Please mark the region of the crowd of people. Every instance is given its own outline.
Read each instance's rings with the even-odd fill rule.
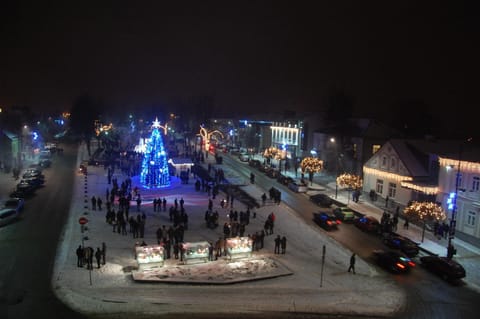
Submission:
[[[266,236],[273,234],[275,216],[273,212],[268,216],[263,229],[248,232],[247,228],[252,218],[256,218],[256,213],[248,206],[244,209],[234,209],[235,197],[227,191],[225,197],[220,199],[216,198],[219,193],[218,182],[224,178],[223,170],[214,168],[210,165],[209,170],[215,175],[212,179],[199,177],[198,172],[191,172],[196,180],[194,184],[195,190],[205,192],[208,197],[208,205],[205,214],[205,221],[208,228],[215,230],[219,224],[219,220],[226,216],[222,231],[223,235],[216,241],[210,242],[209,253],[209,260],[215,260],[227,254],[226,239],[236,237],[248,237],[252,244],[252,252],[257,251],[264,248]],[[105,209],[105,222],[112,226],[112,232],[125,236],[130,235],[135,239],[139,239],[134,246],[148,245],[145,241],[146,234],[147,208],[142,206],[144,198],[139,187],[132,185],[132,179],[127,175],[123,181],[119,182],[115,173],[115,166],[105,168],[108,172],[107,177],[109,187],[106,188],[104,200],[101,196],[95,195],[91,197],[91,211],[101,211]],[[167,210],[168,203],[165,197],[155,197],[153,201],[153,213],[169,211],[168,218],[170,225],[163,224],[156,229],[156,244],[163,247],[164,259],[176,258],[182,261],[185,238],[185,233],[188,229],[188,215],[186,211],[184,198],[175,199]],[[88,269],[92,268],[93,258],[99,258],[97,262],[98,269],[105,261],[105,254],[103,250],[92,251],[91,247],[85,247],[79,246],[77,250],[77,266],[82,267],[86,264]],[[284,236],[279,241],[275,238],[275,253],[285,253],[286,237]],[[131,203],[136,203],[136,212],[132,214]],[[278,194],[272,194],[275,202],[279,201]]]

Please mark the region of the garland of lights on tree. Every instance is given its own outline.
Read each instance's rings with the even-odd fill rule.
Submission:
[[[404,213],[408,216],[413,216],[414,218],[418,218],[422,220],[434,220],[441,221],[446,219],[446,214],[442,207],[435,203],[431,202],[420,202],[414,201],[404,209]]]
[[[170,186],[170,176],[168,167],[166,151],[164,146],[162,137],[159,130],[161,126],[157,119],[153,123],[151,136],[146,146],[142,164],[140,181],[143,186],[147,188],[158,188]]]
[[[354,189],[356,190],[362,188],[363,183],[361,178],[360,176],[346,173],[343,174],[337,177],[336,181],[339,186]]]

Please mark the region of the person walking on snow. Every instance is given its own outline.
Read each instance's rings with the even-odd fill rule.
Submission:
[[[356,257],[355,259],[356,254],[354,253],[353,253],[350,258],[350,265],[348,269],[348,272],[353,271],[353,274],[355,274],[355,265]]]
[[[275,241],[275,245],[274,252],[276,254],[280,254],[280,245],[281,239],[280,235],[277,235],[277,236],[274,241]]]

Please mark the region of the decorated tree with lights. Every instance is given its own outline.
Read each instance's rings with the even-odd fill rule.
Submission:
[[[424,239],[425,227],[427,221],[437,221],[437,222],[445,220],[447,217],[445,212],[441,206],[435,203],[431,202],[420,202],[414,201],[404,209],[405,218],[409,218],[423,221],[422,243]]]
[[[153,188],[166,187],[170,185],[170,178],[167,160],[167,154],[163,143],[163,139],[159,130],[160,126],[157,118],[153,123],[151,136],[146,146],[142,164],[140,180],[142,185],[148,188]]]
[[[303,176],[304,172],[309,174],[309,180],[312,184],[314,173],[320,172],[323,168],[323,161],[317,158],[311,157],[306,157],[301,161],[300,166]]]
[[[270,147],[266,149],[265,150],[263,156],[268,159],[268,163],[270,163],[270,159],[274,159],[279,161],[279,171],[280,169],[281,161],[285,159],[286,159],[286,150],[275,148],[277,147]]]
[[[341,187],[347,188],[348,192],[348,203],[349,201],[350,195],[350,191],[353,190],[355,191],[361,189],[363,185],[363,182],[360,176],[352,174],[345,173],[340,175],[336,178],[336,184]]]

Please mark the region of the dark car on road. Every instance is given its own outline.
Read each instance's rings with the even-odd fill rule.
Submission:
[[[466,276],[466,272],[463,266],[457,262],[453,260],[446,257],[436,256],[424,256],[420,257],[420,261],[422,266],[431,272],[436,274],[440,276],[446,280],[458,280],[463,278]]]
[[[333,203],[333,201],[328,195],[324,194],[316,194],[310,196],[310,200],[316,204],[323,207],[330,207]]]
[[[326,212],[320,212],[318,213],[314,213],[314,220],[318,225],[326,230],[332,230],[337,229],[339,224],[341,224],[341,221],[336,218],[334,214]]]
[[[23,179],[36,178],[40,179],[44,179],[45,177],[39,169],[30,168],[26,170],[22,176]]]
[[[353,210],[346,206],[342,207],[338,207],[333,210],[334,215],[339,219],[344,222],[353,222],[355,218],[355,214]]]
[[[38,188],[45,184],[45,180],[41,178],[25,178],[21,180],[20,184],[28,184],[35,188]]]
[[[24,200],[23,198],[15,197],[14,197],[4,201],[3,206],[4,208],[8,208],[15,209],[20,212],[23,210],[25,201]]]
[[[415,262],[411,260],[411,259],[396,251],[392,251],[374,250],[373,255],[375,260],[378,265],[387,270],[394,273],[405,273],[409,272],[412,268],[416,266]]]
[[[415,257],[419,252],[419,244],[406,237],[400,235],[394,234],[389,234],[383,238],[383,243],[387,246],[391,248],[400,250],[402,252],[409,257]]]
[[[354,225],[363,231],[374,233],[378,233],[378,232],[380,228],[380,223],[375,217],[371,216],[365,216],[357,218],[354,221]]]

